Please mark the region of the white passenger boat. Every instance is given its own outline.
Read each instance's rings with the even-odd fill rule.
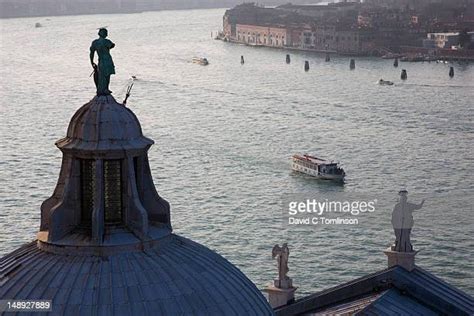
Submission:
[[[292,169],[295,171],[307,174],[316,178],[328,180],[343,181],[345,176],[345,172],[342,168],[338,166],[338,163],[326,161],[326,160],[312,156],[306,155],[293,155],[292,160]]]
[[[207,65],[209,64],[209,60],[208,62],[207,58],[195,57],[193,59],[193,63],[195,63],[206,66]]]

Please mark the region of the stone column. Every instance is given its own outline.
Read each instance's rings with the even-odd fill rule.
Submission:
[[[79,224],[80,218],[80,208],[79,193],[80,187],[79,168],[80,170],[79,162],[75,159],[68,159],[65,166],[65,170],[63,174],[63,179],[61,179],[61,187],[58,191],[58,202],[49,211],[47,204],[42,208],[42,212],[46,217],[49,216],[49,222],[44,218],[42,213],[42,227],[47,228],[48,234],[47,240],[50,242],[59,240],[72,230]]]
[[[103,160],[98,158],[95,162],[95,170],[94,185],[95,189],[94,194],[94,207],[92,213],[92,237],[94,241],[99,245],[103,243],[103,238],[105,230],[104,211],[104,188],[103,173],[104,175],[103,166]]]
[[[127,211],[128,212],[126,217],[127,219],[126,225],[130,228],[137,237],[143,240],[147,240],[149,222],[148,224],[148,214],[146,210],[142,204],[140,200],[137,188],[136,178],[134,165],[133,160],[133,156],[127,155],[126,159],[128,176],[127,177],[127,184],[128,188],[127,193],[128,200]]]

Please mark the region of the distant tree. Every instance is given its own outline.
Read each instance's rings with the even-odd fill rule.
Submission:
[[[460,32],[459,33],[459,46],[462,48],[467,48],[469,47],[471,42],[471,37],[469,33],[468,35],[468,29],[465,29]]]

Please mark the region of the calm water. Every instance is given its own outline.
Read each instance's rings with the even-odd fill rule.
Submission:
[[[224,10],[195,11],[173,11],[126,15],[104,15],[1,20],[0,227],[0,254],[4,254],[33,239],[39,226],[39,206],[53,191],[59,171],[61,154],[53,143],[65,135],[69,119],[79,107],[93,97],[94,90],[87,56],[90,43],[96,36],[96,28],[107,25],[111,40],[117,44],[113,52],[117,73],[112,79],[111,89],[120,102],[131,74],[138,76],[129,104],[141,121],[144,133],[156,141],[149,153],[156,187],[172,206],[172,220],[175,232],[198,241],[219,252],[240,268],[262,289],[275,275],[275,263],[271,258],[272,245],[288,241],[291,250],[290,271],[300,295],[323,289],[384,268],[387,260],[382,252],[392,241],[390,214],[400,188],[407,188],[413,201],[427,198],[424,208],[415,214],[414,246],[422,251],[417,255],[417,264],[474,295],[474,224],[473,215],[474,65],[455,65],[455,78],[448,78],[449,65],[432,63],[403,64],[396,70],[390,60],[357,58],[355,71],[349,71],[349,58],[335,57],[327,64],[322,55],[293,53],[291,65],[285,64],[285,51],[240,46],[211,40],[211,32],[220,29]],[[380,208],[357,226],[282,228],[281,201],[289,193],[305,194],[309,197],[342,192],[355,192],[379,199]],[[323,183],[290,172],[288,159],[294,152],[307,152],[342,161],[348,176],[344,187]],[[205,68],[189,62],[193,56],[206,56],[212,64]],[[396,82],[390,87],[375,84],[380,77]],[[408,80],[402,83],[399,78],[401,68],[407,68]],[[311,70],[305,74],[302,67],[306,58],[311,64]],[[240,66],[240,55],[245,55],[246,65]],[[34,29],[34,22],[41,22],[45,27]]]

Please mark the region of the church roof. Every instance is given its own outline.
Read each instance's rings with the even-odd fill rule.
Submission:
[[[261,292],[239,269],[215,252],[197,243],[172,233],[169,203],[159,195],[153,182],[147,152],[153,141],[143,136],[139,121],[130,109],[116,102],[112,96],[97,96],[78,110],[71,120],[66,137],[58,141],[57,146],[63,151],[63,161],[57,185],[52,196],[41,205],[41,227],[36,240],[16,250],[0,259],[0,298],[15,300],[52,300],[52,315],[273,315],[273,311]]]
[[[262,294],[245,275],[220,255],[197,243],[173,234],[165,238],[159,247],[142,251],[127,252],[105,257],[96,256],[60,255],[41,251],[34,241],[1,258],[2,274],[0,278],[0,298],[52,300],[53,314],[80,315],[192,315],[272,315],[273,311]]]
[[[474,298],[460,290],[452,286],[421,268],[417,266],[410,272],[399,266],[395,266],[315,294],[304,297],[291,304],[276,309],[276,315],[307,315],[342,314],[347,313],[357,315],[440,315],[474,315]]]

